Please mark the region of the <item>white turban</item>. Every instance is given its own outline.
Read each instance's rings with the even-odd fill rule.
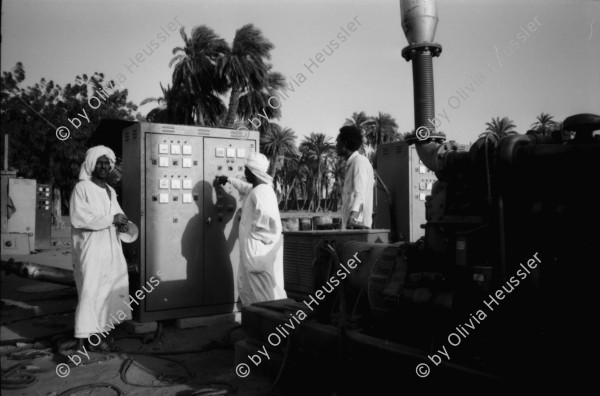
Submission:
[[[273,178],[267,173],[269,166],[269,161],[265,155],[258,153],[254,152],[250,152],[246,158],[245,165],[255,176],[269,184],[273,183]]]
[[[109,159],[110,163],[111,171],[114,169],[116,158],[114,152],[109,148],[105,146],[100,145],[91,148],[87,150],[86,155],[85,161],[81,165],[79,177],[79,180],[90,180],[92,174],[95,169],[96,163],[98,158],[105,156]]]

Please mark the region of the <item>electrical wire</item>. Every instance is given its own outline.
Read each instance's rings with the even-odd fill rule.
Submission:
[[[122,390],[114,385],[107,383],[96,383],[92,384],[88,384],[72,388],[69,389],[57,395],[58,396],[67,396],[72,394],[72,393],[94,388],[108,388],[114,390],[118,396],[123,396],[124,394]]]
[[[166,387],[173,386],[173,383],[162,384],[158,385],[150,385],[138,384],[130,382],[127,378],[127,372],[130,367],[133,363],[137,363],[133,358],[129,357],[121,364],[120,373],[120,377],[122,381],[126,384],[131,386],[144,387]],[[160,359],[174,363],[184,368],[189,377],[186,379],[185,377],[175,376],[165,379],[166,376],[162,375],[158,379],[162,381],[171,381],[171,379],[180,383],[184,383],[189,379],[193,378],[193,375],[185,365],[172,359],[170,359],[163,357],[154,357]],[[137,367],[148,373],[156,376],[155,372],[148,370],[138,364],[136,364]]]
[[[19,369],[26,369],[31,362],[32,361],[25,361],[17,364],[2,372],[1,377],[1,389],[20,389],[28,387],[32,384],[37,381],[37,377],[31,374],[27,373],[19,373]]]

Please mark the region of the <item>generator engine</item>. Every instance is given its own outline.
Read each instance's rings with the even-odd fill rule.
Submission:
[[[401,0],[402,24],[409,43],[402,55],[413,65],[415,133],[405,140],[415,146],[420,160],[437,178],[425,203],[424,236],[415,241],[398,240],[387,243],[350,241],[336,246],[325,242],[315,250],[312,273],[315,290],[324,290],[322,302],[312,296],[279,310],[286,314],[300,308],[314,321],[307,320],[287,341],[289,346],[284,362],[295,369],[285,369],[289,393],[299,389],[300,378],[313,378],[312,382],[326,384],[317,395],[393,394],[389,390],[417,389],[423,391],[480,389],[513,389],[517,386],[573,383],[582,380],[568,370],[579,364],[588,342],[581,329],[594,328],[590,316],[596,301],[591,267],[600,263],[596,244],[600,239],[600,189],[596,188],[600,177],[600,115],[580,114],[565,118],[562,130],[549,135],[530,134],[501,137],[491,134],[479,139],[466,152],[427,121],[435,118],[432,58],[441,54],[442,46],[433,42],[437,21],[435,1]],[[400,235],[401,225],[392,220],[390,235]]]

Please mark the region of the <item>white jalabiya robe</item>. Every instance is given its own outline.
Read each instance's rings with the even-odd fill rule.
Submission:
[[[78,292],[79,300],[75,315],[75,338],[87,338],[91,334],[111,330],[115,324],[131,318],[131,308],[126,304],[130,303],[127,265],[122,250],[121,241],[118,236],[118,230],[112,223],[115,214],[123,212],[116,198],[116,194],[113,188],[109,186],[111,193],[110,200],[106,190],[90,181],[79,181],[74,189],[70,201],[70,217],[72,228],[73,256],[74,275]]]
[[[350,213],[354,211],[358,212],[357,222],[362,224],[370,228],[372,225],[373,203],[374,175],[373,169],[368,159],[356,151],[347,159],[343,189],[342,200],[342,229],[346,229],[346,225],[350,217]]]
[[[283,238],[281,234],[282,228],[277,199],[273,188],[266,184],[261,184],[253,188],[251,184],[229,177],[229,181],[241,194],[246,195],[242,208],[242,215],[239,228],[240,264],[238,271],[238,287],[241,300],[244,305],[259,302],[287,298],[284,288],[283,259]]]

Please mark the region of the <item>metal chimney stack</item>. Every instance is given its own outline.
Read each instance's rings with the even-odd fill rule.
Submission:
[[[435,105],[433,76],[432,57],[439,56],[442,50],[441,45],[433,42],[438,21],[436,4],[435,0],[400,0],[402,22],[402,26],[409,45],[402,50],[402,56],[408,61],[413,61],[414,112],[415,126],[415,136],[408,137],[407,142],[425,141],[431,138],[445,140],[444,135],[436,132],[433,122],[435,115]]]

